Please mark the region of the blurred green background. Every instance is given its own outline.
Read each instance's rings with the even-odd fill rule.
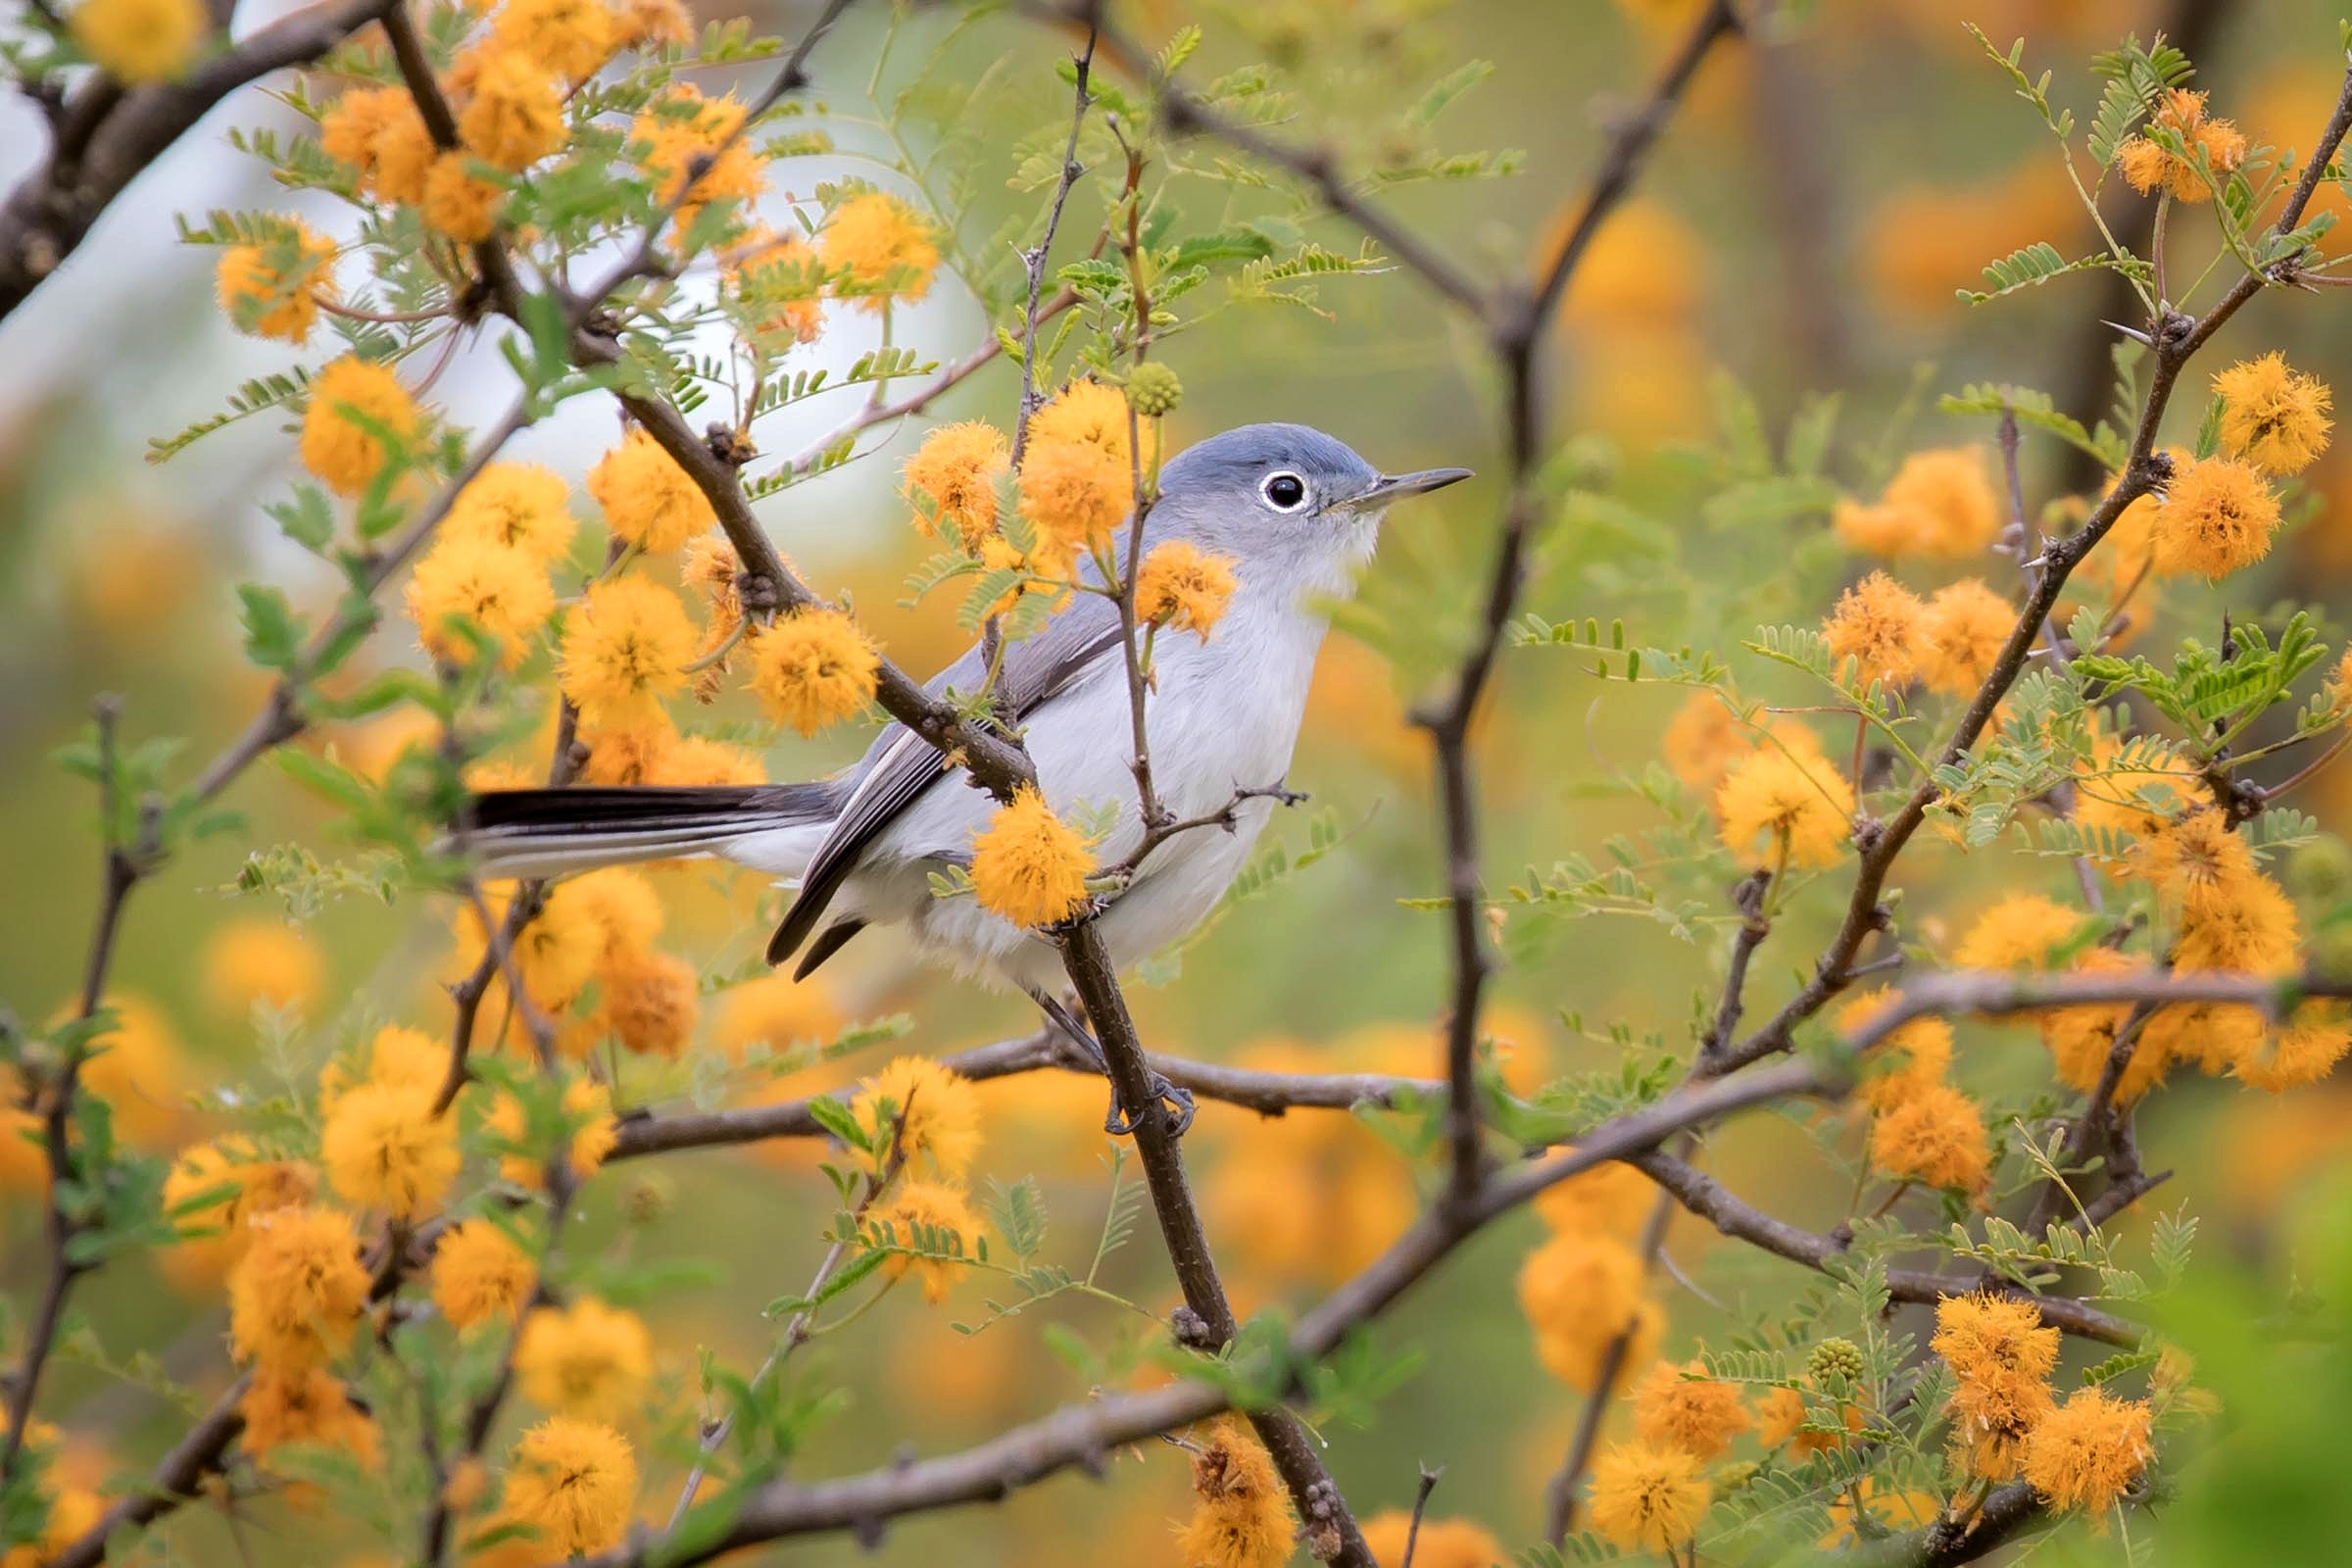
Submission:
[[[1934,394],[1982,378],[2039,385],[2087,418],[2107,404],[2110,278],[2074,278],[1975,313],[1953,299],[1984,261],[2040,238],[2079,254],[2088,232],[2044,131],[1960,27],[1965,18],[2057,71],[2056,96],[2086,114],[2091,51],[2162,29],[2190,50],[2215,105],[2261,142],[2309,145],[2340,80],[2333,11],[2311,3],[1824,0],[1804,25],[1719,52],[1574,285],[1548,360],[1557,395],[1549,430],[1656,532],[1578,517],[1546,537],[1528,609],[1625,618],[1640,641],[1731,649],[1758,623],[1817,619],[1851,564],[1816,537],[1710,525],[1702,511],[1716,371],[1748,389],[1777,432],[1809,391],[1842,395],[1840,477],[1870,489],[1869,449],[1987,441],[1988,428],[1934,415]],[[45,1019],[76,982],[98,877],[90,799],[47,760],[113,691],[128,737],[186,736],[185,771],[244,725],[265,687],[239,656],[233,585],[260,576],[319,603],[330,587],[261,514],[288,477],[292,445],[265,416],[151,467],[145,443],[214,410],[234,381],[284,367],[281,349],[231,334],[211,300],[211,255],[172,243],[172,212],[278,204],[222,132],[278,111],[246,99],[176,147],[0,335],[0,1002]],[[2324,1560],[2340,1531],[2331,1472],[2352,1367],[2330,1340],[2352,1273],[2343,1093],[2328,1084],[2283,1100],[2190,1080],[2142,1114],[2149,1162],[2179,1172],[2147,1204],[2202,1216],[2198,1269],[2174,1311],[2225,1403],[2216,1451],[2167,1470],[2180,1493],[2151,1522],[2177,1561]],[[1441,917],[1396,905],[1440,887],[1426,747],[1404,718],[1420,668],[1335,634],[1291,783],[1315,798],[1268,833],[1298,851],[1317,813],[1347,832],[1343,847],[1232,914],[1134,1004],[1152,1047],[1209,1057],[1434,1073],[1445,974]],[[1130,7],[1149,35],[1202,21],[1201,73],[1263,57],[1298,69],[1308,132],[1375,161],[1390,83],[1490,59],[1495,71],[1444,121],[1449,146],[1524,150],[1508,178],[1401,185],[1382,199],[1475,267],[1512,268],[1537,251],[1679,29],[1682,4],[1267,2]],[[136,897],[117,968],[122,988],[155,1004],[124,1125],[161,1150],[227,1125],[218,1087],[261,1074],[272,1049],[309,1061],[392,1017],[435,1026],[448,922],[428,901],[344,897],[304,929],[317,969],[287,1042],[256,1029],[238,944],[275,942],[276,901],[231,895],[245,854],[284,843],[343,856],[317,802],[265,766],[232,793],[249,826],[174,862]],[[1314,313],[1266,305],[1224,313],[1165,348],[1188,389],[1173,436],[1267,417],[1321,424],[1388,467],[1497,464],[1493,388],[1475,344],[1408,275],[1337,283]],[[1408,1505],[1419,1461],[1446,1467],[1433,1511],[1477,1517],[1512,1544],[1530,1543],[1580,1400],[1539,1371],[1510,1280],[1537,1228],[1523,1217],[1470,1246],[1377,1331],[1427,1357],[1370,1431],[1335,1430],[1331,1464],[1359,1511]],[[719,1259],[716,1279],[649,1305],[667,1377],[688,1384],[699,1345],[749,1367],[766,1345],[760,1305],[806,1281],[833,1205],[809,1149],[762,1149],[614,1167],[592,1188],[577,1254],[610,1238],[638,1259]],[[1312,1299],[1407,1221],[1422,1175],[1346,1118],[1273,1124],[1212,1105],[1187,1146],[1243,1310]],[[1509,655],[1480,734],[1489,874],[1498,888],[1659,819],[1611,784],[1648,766],[1678,693],[1591,681],[1567,654]],[[904,1293],[808,1351],[800,1378],[846,1385],[856,1401],[803,1473],[846,1471],[962,1445],[1084,1392],[1024,1318],[967,1342],[947,1326],[987,1293],[972,1285],[945,1311]],[[1729,938],[1720,887],[1696,887],[1706,919],[1687,935],[1651,920],[1512,914],[1493,1023],[1525,1083],[1616,1060],[1609,1023],[1680,1051]],[[1186,1509],[1182,1455],[1156,1448],[1114,1456],[1104,1485],[1063,1477],[993,1506],[900,1522],[870,1558],[846,1540],[791,1546],[794,1561],[997,1565],[1174,1558],[1167,1525]],[[903,663],[927,671],[958,646],[949,603],[900,611],[898,581],[923,552],[893,490],[917,426],[869,436],[877,456],[763,504],[768,529],[820,585],[850,588]],[[984,1172],[1045,1180],[1062,1250],[1089,1247],[1104,1200],[1098,1085],[1021,1080],[990,1086]],[[795,1001],[808,1022],[908,1013],[907,1049],[939,1053],[1029,1029],[1025,1008],[916,970],[888,938],[867,938]],[[1381,616],[1424,612],[1432,650],[1459,629],[1498,499],[1490,480],[1396,514],[1367,592]],[[963,228],[984,237],[1030,205],[1002,180],[1066,112],[1049,35],[998,17],[951,45],[959,74],[1006,61]],[[2309,477],[2318,511],[2256,574],[2166,599],[2163,625],[2212,637],[2224,605],[2254,613],[2291,597],[2340,612],[2352,555],[2352,461],[2335,454]],[[223,1376],[217,1285],[135,1258],[88,1284],[78,1300],[113,1357],[147,1349],[200,1388]],[[1705,1295],[1665,1283],[1670,1354],[1808,1286],[1795,1269],[1678,1223],[1667,1250]],[[1719,1137],[1709,1161],[1742,1194],[1814,1228],[1841,1215],[1851,1172],[1825,1167],[1799,1129],[1763,1114]],[[99,1472],[159,1448],[171,1414],[122,1379],[70,1364],[45,1398]],[[672,948],[714,974],[750,961],[769,929],[748,879],[667,871]],[[1912,935],[1933,949],[2028,868],[1922,842],[1907,864]],[[2273,346],[2339,387],[2352,372],[2352,318],[2332,296],[2259,302],[2217,353]],[[1839,898],[1825,887],[1759,957],[1754,1005],[1776,1006],[1817,952]],[[241,1525],[248,1561],[359,1550],[344,1522],[264,1509]],[[862,118],[880,19],[855,16],[818,55],[817,96]],[[514,450],[575,475],[615,433],[609,408],[584,398]],[[900,334],[942,361],[983,340],[983,313],[945,279]],[[2015,1091],[2044,1069],[2028,1032],[1964,1028],[1961,1075]],[[0,1202],[11,1295],[38,1277],[37,1209],[20,1174]],[[444,382],[452,418],[482,416],[503,393],[496,356],[482,352]],[[941,416],[1010,418],[1014,372],[999,364],[943,402]],[[1152,1303],[1173,1296],[1149,1225],[1116,1262],[1121,1288]],[[2026,450],[2030,504],[2079,492],[2094,479],[2039,442]],[[203,1508],[174,1537],[187,1561],[236,1561],[231,1528]],[[315,740],[365,771],[407,737],[375,722]],[[776,779],[834,766],[863,736],[771,751]],[[0,117],[0,173],[32,152],[27,108]],[[840,416],[821,407],[761,435],[786,452]],[[2352,796],[2339,776],[2301,802],[2333,831]],[[665,1518],[675,1472],[651,1465],[644,1507]],[[899,47],[929,47],[948,19],[916,14]],[[809,363],[847,361],[860,328],[843,325]],[[1119,1332],[1105,1308],[1065,1313],[1090,1338]],[[895,157],[878,130],[843,123],[843,142]],[[756,24],[792,36],[802,8],[772,7]],[[378,657],[416,658],[395,619]],[[2145,223],[2145,202],[2112,202],[2119,224]],[[845,1083],[897,1047],[832,1068]],[[834,172],[778,169],[783,190]],[[2113,1561],[2118,1543],[2063,1547]]]

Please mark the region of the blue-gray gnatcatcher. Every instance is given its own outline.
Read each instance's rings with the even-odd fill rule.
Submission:
[[[766,952],[772,964],[807,947],[795,975],[806,976],[868,924],[904,924],[923,953],[993,983],[1015,985],[1066,1023],[1054,993],[1062,963],[1054,945],[961,899],[935,898],[929,875],[964,864],[996,803],[949,778],[935,750],[894,723],[851,769],[814,783],[732,787],[580,788],[491,792],[470,802],[466,840],[485,876],[540,877],[628,861],[710,855],[800,882],[798,896]],[[1147,725],[1155,790],[1179,820],[1220,811],[1240,791],[1280,781],[1292,757],[1325,625],[1315,601],[1348,592],[1390,503],[1469,477],[1460,467],[1386,476],[1339,440],[1302,425],[1257,423],[1198,443],[1163,466],[1160,495],[1146,520],[1144,547],[1179,539],[1234,559],[1238,585],[1211,637],[1159,636]],[[1116,803],[1117,820],[1096,849],[1101,863],[1120,863],[1143,838],[1134,773],[1131,714],[1116,605],[1099,594],[1080,594],[1038,632],[1005,650],[999,706],[1021,729],[1047,801],[1060,813]],[[1161,841],[1100,916],[1099,928],[1115,962],[1124,968],[1187,935],[1210,910],[1246,860],[1275,803],[1258,797],[1239,802],[1233,831],[1192,830]],[[931,691],[977,689],[985,669],[977,646],[929,682]]]

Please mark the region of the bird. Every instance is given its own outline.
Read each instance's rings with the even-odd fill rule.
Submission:
[[[1142,551],[1178,540],[1231,560],[1237,586],[1210,632],[1157,635],[1145,721],[1154,790],[1172,821],[1222,814],[1220,824],[1164,837],[1100,909],[1096,924],[1116,967],[1131,967],[1193,932],[1233,882],[1281,799],[1332,604],[1350,595],[1390,506],[1473,476],[1457,466],[1386,474],[1337,438],[1301,424],[1256,422],[1207,437],[1166,462],[1141,536]],[[710,856],[797,884],[797,895],[765,951],[771,966],[799,957],[795,978],[805,978],[870,925],[903,926],[921,955],[991,986],[1016,988],[1100,1059],[1100,1047],[1056,995],[1062,960],[1051,934],[1019,928],[964,897],[938,897],[933,880],[965,866],[998,803],[954,773],[931,744],[894,721],[847,770],[809,782],[737,786],[576,787],[489,791],[468,798],[452,844],[486,878],[545,878],[625,862]],[[1121,616],[1109,596],[1080,592],[1031,635],[1004,647],[994,703],[1027,747],[1045,800],[1060,817],[1109,823],[1095,847],[1098,864],[1120,865],[1144,840]],[[934,696],[972,696],[986,679],[986,653],[978,643],[925,684]],[[1189,1120],[1191,1096],[1157,1079],[1154,1088]],[[1132,1131],[1115,1101],[1105,1127]]]

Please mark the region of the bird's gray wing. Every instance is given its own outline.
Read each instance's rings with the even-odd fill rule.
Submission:
[[[949,771],[932,745],[902,725],[893,722],[878,737],[852,775],[857,781],[805,873],[800,892],[768,945],[767,962],[777,965],[803,946],[875,836]],[[1081,594],[1035,634],[1006,648],[999,686],[1004,710],[1017,722],[1067,686],[1095,661],[1119,648],[1120,624],[1116,604],[1098,594]],[[925,684],[932,694],[976,691],[984,674],[982,651],[977,645]],[[853,925],[825,933],[795,973],[803,978],[857,931]]]

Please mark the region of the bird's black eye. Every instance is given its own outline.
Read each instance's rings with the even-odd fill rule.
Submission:
[[[1278,472],[1265,479],[1260,489],[1268,504],[1280,511],[1287,512],[1295,510],[1304,503],[1307,493],[1304,481],[1295,473]]]

